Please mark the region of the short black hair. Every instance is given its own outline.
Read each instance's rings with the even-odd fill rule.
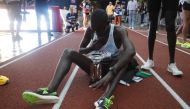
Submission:
[[[108,22],[108,17],[106,11],[102,9],[97,9],[92,13],[91,18],[91,24],[92,28],[102,26],[100,25],[104,25],[108,23],[109,21]]]

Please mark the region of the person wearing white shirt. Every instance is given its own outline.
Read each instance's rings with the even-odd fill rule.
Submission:
[[[127,9],[127,10],[129,14],[129,28],[134,29],[136,16],[137,7],[138,5],[136,1],[132,0],[131,0],[128,2]]]

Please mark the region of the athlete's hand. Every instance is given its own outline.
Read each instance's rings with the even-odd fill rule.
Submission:
[[[112,82],[113,76],[111,72],[108,72],[103,78],[93,84],[92,84],[88,87],[95,89],[96,89],[107,86],[109,82],[110,84],[111,80]]]

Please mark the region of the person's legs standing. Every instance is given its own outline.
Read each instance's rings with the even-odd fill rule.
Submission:
[[[47,6],[44,10],[44,15],[46,22],[47,29],[48,41],[51,41],[51,37],[52,35],[50,29],[50,20],[48,11],[48,7]]]
[[[177,37],[175,31],[175,21],[177,14],[178,0],[162,0],[165,11],[165,20],[166,24],[167,38],[169,50],[169,64],[167,70],[172,73],[172,75],[176,76],[184,74],[181,72],[183,71],[178,70],[178,69],[175,64],[175,53],[176,41]]]
[[[12,40],[15,41],[16,37],[15,39],[14,30],[14,24],[15,16],[14,9],[12,5],[13,4],[7,4],[8,12],[9,20],[10,24],[9,25],[12,37]]]
[[[175,33],[175,20],[177,13],[178,12],[172,11],[166,11],[165,18],[166,25],[167,37],[169,49],[170,63],[174,63],[175,61],[174,62],[175,53],[176,39],[177,37]]]
[[[144,22],[144,15],[146,14],[142,13],[141,14],[141,24],[145,23]]]
[[[17,21],[17,26],[16,33],[16,37],[19,41],[21,38],[19,32],[20,32],[22,20],[21,11],[21,6],[20,2],[17,2],[15,5],[15,18]]]
[[[36,8],[36,12],[37,22],[37,28],[38,38],[38,42],[40,46],[41,44],[41,13],[38,8],[37,10]]]
[[[136,11],[134,10],[132,11],[131,12],[131,20],[132,24],[131,22],[132,28],[133,30],[135,26],[136,16]]]
[[[161,3],[161,0],[148,0],[148,4],[149,20],[150,24],[149,27],[148,42],[148,52],[149,56],[147,62],[142,66],[140,67],[143,69],[147,69],[147,70],[153,67],[154,67],[153,57],[154,47],[156,37],[156,33],[158,22],[158,18],[159,12],[161,5],[160,7]]]
[[[186,39],[188,35],[188,31],[190,23],[190,4],[189,4],[186,2],[184,2],[183,7],[183,16],[184,14],[183,21],[183,26],[182,30],[183,36],[183,41],[186,42]]]
[[[132,12],[133,11],[129,10],[129,14],[128,19],[129,28],[132,28]]]

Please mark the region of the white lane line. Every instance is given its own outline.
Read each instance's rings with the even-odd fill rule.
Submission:
[[[148,30],[136,30],[134,31],[141,32],[148,32]],[[156,33],[159,34],[163,36],[167,36],[167,34],[158,32]],[[179,39],[184,39],[181,37],[176,37]],[[190,41],[188,38],[186,40]]]
[[[67,34],[58,39],[56,39],[53,41],[41,46],[42,47],[36,48],[33,49],[35,50],[30,51],[24,55],[13,60],[0,66],[0,69],[4,67],[8,66],[8,65],[13,63],[29,55],[42,49],[43,48],[45,48],[47,46],[51,45],[51,44],[56,42],[62,39],[67,37],[72,34],[74,33],[70,33],[68,34]]]
[[[68,91],[73,81],[74,77],[75,77],[77,72],[79,68],[80,67],[76,66],[73,71],[66,84],[65,85],[65,86],[61,92],[60,94],[58,103],[54,104],[53,108],[51,109],[59,109]]]
[[[179,101],[179,103],[183,108],[184,109],[190,109],[190,108],[186,102],[171,88],[157,73],[151,68],[150,71],[155,77],[164,87],[174,98],[178,103]],[[137,52],[136,55],[143,63],[144,65],[145,61]]]
[[[184,53],[188,55],[190,55],[190,53],[180,49],[176,47],[176,51],[177,50]],[[141,33],[131,29],[128,29],[143,36],[147,38],[149,37]],[[158,40],[155,40],[158,42],[164,45],[168,46],[169,45],[165,43]],[[127,28],[127,27],[126,26],[126,28]]]

